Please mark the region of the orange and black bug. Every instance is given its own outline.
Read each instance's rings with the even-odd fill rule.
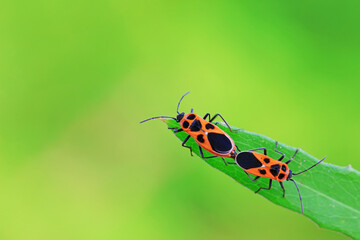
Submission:
[[[252,181],[256,181],[261,177],[265,177],[270,179],[268,188],[260,187],[255,193],[259,192],[261,189],[270,190],[272,185],[272,180],[275,180],[279,182],[281,187],[283,190],[283,197],[285,197],[285,189],[282,181],[292,181],[295,185],[297,189],[299,195],[301,206],[302,214],[303,212],[303,205],[301,195],[298,187],[294,179],[292,179],[293,176],[301,174],[309,170],[322,162],[326,157],[325,157],[312,166],[298,173],[294,173],[288,168],[288,164],[294,159],[299,150],[297,149],[292,157],[287,161],[285,163],[281,162],[285,156],[285,154],[277,150],[278,142],[276,142],[275,149],[274,151],[283,155],[277,160],[273,159],[267,156],[267,152],[266,148],[262,148],[254,149],[246,151],[241,151],[236,155],[235,159],[235,163],[229,163],[232,164],[236,164],[243,169],[248,176]],[[264,154],[253,152],[257,150],[263,150]],[[254,179],[250,177],[249,173],[257,176]]]
[[[230,131],[232,131],[230,127],[223,117],[218,113],[211,118],[209,113],[206,113],[204,117],[202,118],[198,115],[194,113],[192,108],[190,113],[186,114],[183,112],[179,113],[178,109],[182,100],[189,92],[186,92],[181,98],[179,102],[177,107],[177,111],[178,115],[176,117],[162,116],[154,117],[141,121],[140,123],[146,122],[146,121],[159,118],[170,118],[176,120],[180,124],[181,128],[170,128],[176,133],[181,131],[185,131],[188,135],[182,143],[182,146],[190,149],[190,152],[192,156],[192,151],[191,147],[184,145],[192,136],[199,146],[200,156],[205,159],[219,156],[223,158],[225,164],[227,164],[223,157],[230,157],[234,158],[236,155],[236,146],[233,140],[229,136],[228,134],[212,123],[216,117],[220,117],[228,127]],[[203,153],[202,148],[215,155],[216,156],[204,157]],[[208,117],[209,121],[205,121]]]

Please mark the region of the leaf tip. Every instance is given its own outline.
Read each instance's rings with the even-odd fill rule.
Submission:
[[[160,118],[158,119],[165,123],[168,123],[169,120],[165,118]]]

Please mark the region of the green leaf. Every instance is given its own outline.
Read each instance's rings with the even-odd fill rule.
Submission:
[[[323,162],[304,174],[293,176],[300,190],[303,201],[304,209],[304,214],[315,222],[321,227],[341,232],[356,239],[360,239],[360,173],[350,166],[346,167],[341,167]],[[275,146],[275,141],[265,136],[259,134],[253,133],[234,127],[232,132],[225,126],[219,124],[218,126],[230,135],[240,150],[248,150],[263,147],[267,148],[269,156],[278,159],[281,155],[273,151]],[[274,203],[294,211],[301,213],[301,207],[298,193],[294,185],[291,181],[283,181],[286,191],[285,199],[282,196],[282,190],[279,184],[273,181],[273,186],[270,191],[262,190],[258,193]],[[202,160],[228,175],[252,191],[256,191],[260,186],[267,187],[269,179],[264,178],[254,182],[249,179],[241,168],[236,165],[230,165],[226,166],[221,158],[211,158]],[[301,150],[289,165],[290,169],[295,172],[299,172],[313,165],[320,160]],[[278,150],[286,154],[285,159],[289,159],[294,153],[296,148],[279,143]],[[194,153],[199,156],[199,148],[192,137],[185,145],[192,147]],[[162,120],[171,128],[180,128],[179,124],[174,120]],[[183,131],[175,134],[182,141],[189,135]],[[210,156],[210,153],[203,151],[205,156]],[[227,162],[233,162],[233,159],[227,158]]]

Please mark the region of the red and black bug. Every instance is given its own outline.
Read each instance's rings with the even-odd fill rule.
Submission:
[[[222,157],[226,165],[226,162],[223,157],[230,157],[234,158],[236,155],[236,146],[234,142],[227,133],[222,130],[215,124],[212,123],[216,117],[220,117],[224,122],[231,132],[232,131],[230,127],[223,117],[218,113],[211,118],[210,114],[206,113],[204,117],[202,118],[198,115],[194,113],[192,108],[190,113],[186,114],[184,112],[180,113],[178,110],[182,99],[190,92],[186,92],[181,98],[179,102],[177,107],[177,111],[178,115],[176,117],[162,116],[154,117],[144,120],[139,123],[142,123],[153,119],[162,118],[168,118],[176,120],[180,125],[181,128],[170,128],[176,133],[181,131],[185,131],[188,135],[182,143],[182,146],[190,149],[190,152],[192,156],[192,151],[191,147],[184,145],[192,136],[199,146],[200,156],[205,159],[209,158],[218,157],[216,156]],[[215,156],[204,157],[203,153],[202,148],[215,155]],[[206,120],[208,117],[209,121]]]
[[[277,150],[278,142],[276,141],[275,149],[274,151],[282,155],[278,160],[273,159],[267,156],[267,152],[266,148],[261,148],[244,151],[240,151],[235,158],[235,163],[229,163],[232,164],[236,164],[245,171],[245,172],[252,181],[256,181],[261,177],[269,178],[269,185],[267,188],[261,187],[254,193],[258,193],[261,189],[270,190],[272,185],[272,181],[275,180],[279,182],[281,187],[283,190],[283,197],[285,197],[285,190],[284,186],[282,182],[286,180],[287,181],[292,181],[295,185],[299,195],[301,206],[302,214],[303,212],[303,205],[301,195],[298,187],[295,181],[292,177],[303,173],[309,170],[322,162],[326,157],[325,157],[312,166],[298,173],[294,173],[288,168],[288,164],[294,159],[299,150],[298,148],[292,157],[287,161],[285,163],[281,162],[285,156],[285,154]],[[253,152],[257,150],[263,150],[264,154]],[[250,177],[249,173],[257,176],[254,179]]]

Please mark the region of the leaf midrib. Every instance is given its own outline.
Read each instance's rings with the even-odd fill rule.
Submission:
[[[337,200],[333,198],[328,196],[321,192],[316,190],[315,189],[308,186],[309,185],[300,184],[304,187],[311,190],[316,193],[320,195],[325,197],[326,198],[331,200],[336,203],[338,203],[338,204],[356,212],[359,214],[360,214],[360,211],[348,205],[344,204],[344,203]]]

